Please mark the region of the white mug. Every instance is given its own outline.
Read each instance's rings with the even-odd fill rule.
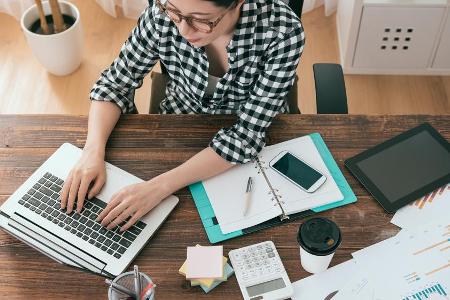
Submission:
[[[30,47],[34,55],[47,71],[55,75],[62,76],[70,74],[80,66],[83,54],[83,34],[81,24],[79,11],[74,4],[64,1],[59,1],[60,5],[61,13],[75,18],[75,23],[69,28],[62,32],[46,35],[33,33],[30,29],[33,23],[40,18],[36,4],[32,6],[23,13],[21,20],[21,26]],[[50,15],[51,13],[49,2],[45,1],[43,4],[44,15]]]

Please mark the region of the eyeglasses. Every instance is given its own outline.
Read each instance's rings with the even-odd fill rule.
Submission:
[[[187,16],[184,16],[178,12],[172,9],[167,7],[167,4],[163,5],[160,0],[156,0],[156,3],[161,11],[165,13],[172,21],[178,24],[184,19],[189,26],[198,31],[205,33],[211,33],[213,30],[227,13],[229,9],[233,7],[233,5],[227,8],[225,12],[221,15],[214,21],[211,21],[203,19],[199,19]]]

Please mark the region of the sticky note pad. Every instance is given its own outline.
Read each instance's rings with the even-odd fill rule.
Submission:
[[[204,285],[200,285],[200,287],[205,291],[203,292],[208,293],[216,287],[221,283],[224,281],[214,281],[212,285],[209,287],[208,287]],[[234,275],[234,271],[231,266],[227,263],[226,264],[224,268],[225,273],[224,276],[227,280],[233,273]]]
[[[223,270],[224,275],[222,278],[218,279],[210,279],[206,278],[202,279],[192,279],[191,282],[191,286],[203,285],[204,286],[208,288],[209,288],[217,281],[225,281],[227,280],[226,273],[227,258],[225,257],[223,257],[223,264],[224,272]]]
[[[207,288],[209,288],[213,285],[216,280],[212,279],[205,278],[203,279],[192,279],[191,282],[191,286],[195,286],[202,285]],[[224,271],[224,275],[221,279],[217,279],[217,280],[222,281],[227,281],[225,268],[228,259],[224,256],[223,255],[222,260]],[[185,261],[178,271],[179,274],[185,276],[186,278],[187,261],[186,259]],[[201,247],[198,243],[195,247]]]
[[[187,262],[186,277],[187,279],[208,278],[219,279],[223,277],[223,246],[204,246],[199,247],[187,247]]]

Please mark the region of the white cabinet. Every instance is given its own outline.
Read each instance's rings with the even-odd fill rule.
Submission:
[[[450,74],[450,0],[340,0],[336,18],[341,61],[345,74],[437,74],[446,75]]]
[[[436,56],[433,63],[433,68],[436,69],[449,70],[450,68],[450,11],[447,15],[446,21],[442,33],[441,37],[440,42],[437,49]]]

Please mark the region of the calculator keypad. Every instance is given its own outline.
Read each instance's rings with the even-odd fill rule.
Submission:
[[[276,250],[272,244],[268,242],[262,243],[236,250],[231,254],[233,258],[233,265],[238,272],[242,274],[242,280],[247,281],[263,277],[271,277],[284,271],[284,270]]]

